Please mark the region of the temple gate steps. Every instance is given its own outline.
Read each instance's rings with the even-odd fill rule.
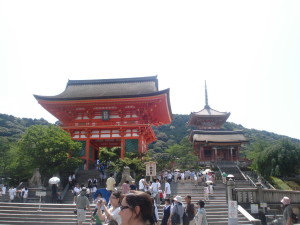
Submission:
[[[73,212],[75,209],[75,205],[71,204],[41,204],[40,209],[38,203],[14,203],[0,202],[0,224],[23,224],[27,225],[34,224],[47,224],[45,225],[52,224],[77,224],[77,216]],[[89,224],[90,222],[91,214],[87,212],[87,221],[83,224]]]
[[[226,186],[219,181],[216,181],[216,184],[213,195],[209,197],[211,199],[205,202],[205,207],[207,214],[207,220],[210,225],[228,225],[228,207],[226,199]],[[183,182],[181,183],[176,183],[172,195],[179,195],[184,198],[186,195],[190,195],[194,204],[198,201],[204,199],[204,189],[203,185],[199,186],[195,186],[192,182]],[[250,222],[240,213],[238,213],[238,224],[250,224]]]

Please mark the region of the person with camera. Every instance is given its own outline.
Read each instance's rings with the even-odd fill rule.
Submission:
[[[96,223],[96,225],[100,225],[104,224],[106,218],[105,214],[102,209],[103,207],[106,203],[105,199],[101,199],[103,198],[99,199],[98,199],[96,203],[96,208],[94,212],[93,211],[92,220],[93,221],[97,222]]]
[[[107,221],[109,223],[112,221],[116,221],[118,225],[121,225],[121,218],[119,214],[120,210],[121,198],[121,193],[119,192],[113,192],[110,196],[109,200],[111,207],[106,207],[106,205],[103,205],[103,206]]]

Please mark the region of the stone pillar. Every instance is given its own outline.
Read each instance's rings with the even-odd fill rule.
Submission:
[[[234,200],[233,199],[233,190],[235,187],[235,182],[232,180],[228,180],[227,183],[227,193],[226,191],[227,202],[230,201]]]
[[[256,183],[256,186],[258,190],[257,195],[257,199],[255,200],[259,203],[258,204],[265,201],[264,200],[264,199],[262,186],[260,182]]]

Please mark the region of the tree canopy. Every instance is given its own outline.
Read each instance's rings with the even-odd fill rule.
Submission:
[[[71,172],[80,165],[83,161],[78,157],[80,156],[81,144],[78,142],[72,140],[70,134],[63,130],[59,127],[54,125],[37,125],[29,127],[19,142],[19,148],[20,158],[25,165],[32,169],[35,168],[39,168],[42,175],[47,176],[51,176],[58,172]]]
[[[300,150],[299,145],[292,142],[286,139],[282,139],[276,143],[270,145],[266,147],[262,150],[258,152],[256,157],[253,162],[253,167],[263,175],[267,177],[270,176],[275,176],[279,177],[284,176],[290,176],[294,174],[299,166]]]

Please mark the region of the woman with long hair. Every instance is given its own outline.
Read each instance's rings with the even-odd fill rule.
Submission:
[[[151,199],[149,195],[143,192],[135,191],[135,192],[125,195],[125,196],[122,201],[119,214],[121,216],[122,224],[123,225],[152,225],[154,224],[153,215],[153,205],[151,201]]]

